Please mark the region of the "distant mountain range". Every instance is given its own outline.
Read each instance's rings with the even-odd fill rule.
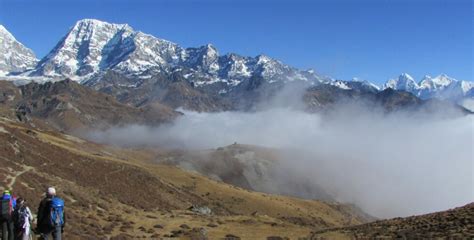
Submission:
[[[427,76],[417,83],[411,76],[405,73],[394,79],[390,79],[381,87],[367,81],[343,81],[320,75],[311,70],[300,70],[267,56],[247,57],[232,53],[220,56],[218,50],[210,44],[195,48],[183,48],[176,44],[135,30],[127,24],[114,24],[92,19],[85,19],[77,22],[49,53],[39,62],[32,51],[21,44],[1,25],[0,30],[0,76],[7,80],[14,80],[18,85],[31,81],[41,82],[62,80],[67,78],[106,93],[116,96],[119,101],[139,106],[156,101],[169,101],[173,107],[186,107],[196,110],[204,111],[216,109],[229,109],[236,105],[235,99],[247,99],[237,104],[248,108],[254,100],[268,97],[276,89],[280,89],[288,83],[297,83],[309,87],[325,84],[346,90],[361,90],[371,92],[378,92],[388,88],[409,92],[422,99],[437,98],[458,101],[468,98],[474,98],[474,82],[460,81],[443,74],[434,78]],[[168,93],[179,93],[177,97]]]
[[[384,84],[383,89],[390,88],[397,90],[401,90],[410,92],[419,97],[423,99],[431,98],[452,99],[460,99],[464,97],[474,98],[474,82],[464,81],[459,81],[446,75],[447,74],[442,74],[434,78],[430,76],[426,75],[421,81],[417,83],[408,73],[404,73],[396,79],[392,79],[388,80],[386,84]]]

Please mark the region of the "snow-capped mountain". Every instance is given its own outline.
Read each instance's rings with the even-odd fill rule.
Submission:
[[[184,50],[175,44],[168,41],[156,38],[150,35],[135,31],[129,26],[125,24],[113,24],[91,19],[84,19],[76,23],[66,35],[46,57],[42,59],[35,70],[31,75],[37,75],[51,77],[67,77],[77,80],[86,80],[95,76],[103,71],[112,70],[133,75],[139,75],[148,70],[156,69],[179,62],[184,54]]]
[[[447,74],[442,74],[434,78],[429,76],[425,76],[419,84],[420,88],[418,96],[422,98],[430,98],[434,97],[449,98],[458,98],[464,96],[468,96],[469,91],[474,88],[474,83],[466,81],[459,81],[446,75]]]
[[[363,91],[376,92],[380,91],[380,87],[370,82],[365,80],[361,80],[357,78],[353,78],[351,81],[337,80],[333,80],[326,83],[328,84],[343,89],[350,90],[350,89]]]
[[[445,74],[442,74],[434,78],[428,75],[424,76],[424,77],[418,84],[409,74],[403,73],[396,79],[392,79],[388,80],[386,84],[384,84],[383,89],[390,88],[397,90],[402,90],[410,92],[419,97],[423,99],[434,98],[457,100],[466,97],[474,97],[474,83],[466,81],[460,81],[450,77]]]
[[[354,79],[350,81],[337,80],[319,75],[311,70],[299,70],[270,57],[263,55],[251,57],[230,53],[221,56],[215,46],[208,44],[200,47],[184,48],[172,42],[135,30],[127,24],[115,24],[93,19],[85,19],[77,22],[47,55],[39,63],[31,51],[19,43],[0,25],[0,73],[9,75],[5,79],[14,81],[18,84],[24,84],[31,80],[41,82],[68,78],[106,92],[115,92],[121,96],[130,96],[130,91],[141,93],[145,87],[152,94],[158,92],[167,91],[167,82],[186,81],[175,89],[182,93],[194,88],[204,94],[224,96],[229,95],[233,99],[243,97],[250,101],[261,96],[266,96],[265,91],[274,91],[285,84],[291,82],[302,83],[307,86],[322,84],[329,84],[345,90],[376,92],[389,88],[411,92],[418,97],[425,99],[434,97],[453,100],[469,97],[474,98],[474,82],[459,81],[444,74],[436,77],[425,76],[420,82],[416,82],[413,77],[405,73],[396,78],[388,80],[381,88],[371,82]],[[161,89],[151,91],[155,86],[158,80]],[[259,89],[254,95],[243,93],[247,91],[253,91]],[[205,100],[211,104],[213,100]],[[188,99],[195,99],[192,95]]]
[[[419,89],[418,85],[413,78],[413,77],[406,73],[402,73],[398,78],[394,79],[390,79],[385,83],[383,87],[384,89],[389,88],[391,88],[397,90],[402,90],[406,91],[411,92],[415,91]]]
[[[133,78],[148,78],[159,72],[185,71],[185,77],[198,86],[216,83],[224,83],[230,86],[235,86],[253,76],[261,76],[270,81],[291,81],[295,80],[314,81],[320,81],[324,79],[309,71],[301,71],[291,67],[269,57],[261,55],[256,57],[245,57],[234,54],[220,56],[217,49],[210,44],[196,48],[183,48],[176,44],[135,30],[125,24],[114,24],[92,19],[85,19],[77,22],[49,54],[41,60],[36,69],[29,75],[62,78],[67,77],[81,82],[93,79],[98,79],[100,75],[107,71],[112,70]]]
[[[9,73],[20,72],[30,69],[34,68],[38,60],[36,58],[32,50],[28,49],[22,44],[18,41],[15,38],[3,25],[0,25],[0,76],[3,76]]]

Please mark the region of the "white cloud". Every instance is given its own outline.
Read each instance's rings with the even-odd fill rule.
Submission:
[[[153,128],[141,126],[131,126],[93,133],[90,137],[97,141],[128,145],[141,145],[204,149],[221,147],[237,142],[283,149],[282,161],[278,167],[281,175],[277,182],[294,181],[302,176],[310,176],[312,180],[334,196],[338,201],[354,203],[370,214],[379,217],[405,216],[443,210],[462,205],[474,201],[474,160],[473,117],[469,116],[451,119],[403,112],[388,114],[354,105],[345,105],[328,115],[310,114],[303,111],[286,108],[274,108],[253,113],[232,112],[210,113],[187,112],[172,124]]]

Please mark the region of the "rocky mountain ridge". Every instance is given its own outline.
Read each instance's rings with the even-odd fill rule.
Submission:
[[[92,19],[85,19],[77,22],[49,54],[41,60],[36,68],[28,75],[55,78],[67,77],[80,82],[97,79],[106,71],[112,70],[136,80],[149,78],[158,73],[162,72],[185,71],[184,76],[197,86],[221,83],[225,85],[234,86],[252,76],[258,75],[269,79],[287,81],[297,80],[314,81],[319,80],[319,76],[309,71],[301,71],[291,67],[269,57],[262,55],[255,57],[245,57],[235,54],[228,54],[220,56],[216,48],[210,44],[195,48],[184,48],[174,43],[135,30],[126,24],[114,24]]]
[[[17,69],[23,69],[22,73],[3,67],[4,80],[12,80],[17,84],[24,84],[30,81],[40,82],[57,81],[67,78],[114,96],[121,102],[135,106],[166,102],[168,106],[200,111],[245,110],[255,109],[258,102],[267,100],[289,85],[302,85],[305,89],[320,85],[331,85],[341,89],[370,92],[379,92],[388,88],[409,92],[422,99],[437,98],[460,102],[467,98],[474,99],[474,83],[466,81],[459,81],[443,74],[434,78],[427,76],[418,83],[409,75],[405,73],[395,79],[391,79],[381,87],[369,82],[355,79],[350,81],[338,80],[317,74],[311,70],[299,70],[267,56],[247,57],[232,53],[220,55],[216,47],[210,44],[194,48],[184,48],[172,42],[135,30],[127,24],[115,24],[93,19],[84,19],[77,22],[58,43],[51,52],[37,63],[31,59],[25,67],[20,65]],[[22,53],[19,50],[8,51]]]

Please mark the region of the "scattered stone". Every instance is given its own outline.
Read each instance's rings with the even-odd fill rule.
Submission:
[[[182,230],[174,230],[172,231],[171,232],[171,237],[178,237],[184,234],[184,231]]]
[[[194,228],[188,233],[191,240],[208,240],[207,234],[207,230],[204,228]]]
[[[224,239],[225,240],[241,240],[241,238],[235,235],[231,234],[227,234]]]
[[[275,222],[264,222],[264,223],[272,226],[273,227],[277,226],[278,224]]]
[[[109,224],[109,225],[103,227],[102,230],[107,234],[113,233],[111,232],[114,230],[114,226],[113,224]]]
[[[159,224],[157,224],[152,227],[159,229],[163,229],[164,228],[163,225]]]
[[[206,215],[211,215],[212,211],[209,207],[205,206],[200,206],[194,205],[187,209],[189,210],[199,214]]]
[[[182,224],[181,223],[180,228],[185,229],[190,229],[190,227],[186,224]]]
[[[128,234],[122,233],[120,234],[110,238],[110,240],[124,240],[133,239],[133,236],[132,236]]]
[[[284,240],[289,239],[285,237],[285,238],[278,236],[270,236],[266,238],[268,239],[266,240]]]
[[[214,223],[210,223],[206,226],[213,228],[218,227],[218,225]]]

